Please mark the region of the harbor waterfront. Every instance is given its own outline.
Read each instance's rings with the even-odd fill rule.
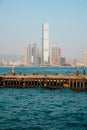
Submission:
[[[79,74],[79,72],[80,71],[76,70],[76,74],[71,74],[71,73],[67,75],[59,75],[56,73],[52,75],[50,75],[46,74],[42,75],[38,73],[29,74],[31,75],[24,73],[26,74],[20,74],[22,73],[17,74],[15,73],[14,68],[13,66],[11,74],[9,75],[4,74],[3,76],[0,76],[0,87],[10,87],[15,88],[13,87],[20,88],[32,88],[36,87],[47,88],[55,89],[64,88],[70,88],[78,90],[87,90],[87,74],[86,76],[84,68],[83,70],[83,74]],[[32,69],[33,71],[33,68]]]
[[[82,130],[86,130],[87,128],[87,91],[72,91],[72,90],[68,88],[56,89],[46,89],[38,87],[27,89],[24,87],[23,89],[14,87],[7,88],[10,86],[8,84],[8,87],[0,88],[0,130],[6,130],[10,129],[15,130],[19,129],[20,130],[69,130],[75,130],[73,129]],[[37,72],[41,75],[37,75],[42,78],[47,75],[44,74],[50,75],[49,76],[49,77],[53,75],[57,76],[59,75],[55,75],[55,73],[63,75],[66,77],[71,74],[71,71],[74,76],[76,72],[76,68],[14,68],[16,75],[11,75],[12,68],[0,68],[0,76],[6,78],[11,76],[11,78],[13,77],[20,77],[21,79],[21,76],[26,77],[26,75],[36,77],[34,76],[37,76],[32,74]],[[83,73],[83,68],[79,68],[79,72],[81,76]],[[23,73],[19,76],[19,72],[20,74],[21,72]],[[86,71],[87,73],[87,69],[85,69]],[[3,75],[6,74],[5,76]]]

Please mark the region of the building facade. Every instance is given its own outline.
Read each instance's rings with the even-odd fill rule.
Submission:
[[[61,65],[61,49],[56,45],[52,45],[50,48],[50,64],[53,65]]]
[[[31,64],[32,49],[31,44],[29,44],[28,47],[25,48],[24,53],[24,66],[27,67]]]
[[[32,66],[37,66],[42,63],[39,61],[41,60],[41,56],[40,58],[41,54],[39,54],[39,48],[38,50],[37,45],[35,42],[33,45],[29,44],[28,47],[25,48],[24,55],[24,65],[25,67]]]
[[[35,44],[37,43],[33,44],[32,51],[33,61],[33,65],[36,66],[38,65],[38,57],[37,48],[37,44]]]
[[[48,64],[49,62],[49,27],[48,23],[44,23],[42,26],[42,64]]]
[[[61,57],[61,65],[64,66],[65,66],[66,62],[65,57]]]
[[[30,43],[28,46],[28,60],[29,66],[31,64],[31,60],[32,52],[32,47]]]
[[[28,48],[27,46],[24,50],[24,65],[25,67],[29,66],[28,59]]]

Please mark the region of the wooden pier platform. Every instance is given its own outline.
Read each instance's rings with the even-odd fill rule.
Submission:
[[[68,76],[64,75],[42,75],[36,74],[32,75],[28,75],[22,74],[24,75],[18,74],[19,75],[12,74],[10,75],[4,75],[0,77],[0,87],[4,87],[19,88],[33,88],[38,87],[45,88],[56,89],[65,88],[69,88],[77,90],[87,90],[87,76],[85,75],[66,75]]]

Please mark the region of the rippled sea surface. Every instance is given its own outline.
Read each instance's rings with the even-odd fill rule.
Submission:
[[[0,130],[87,130],[87,92],[81,92],[73,91],[69,89],[62,89],[54,90],[39,88],[34,88],[18,89],[12,88],[14,89],[8,88],[0,88]],[[51,74],[57,73],[60,74],[66,74],[75,73],[76,70],[72,68],[60,68],[62,69],[52,68],[15,68],[16,73],[21,73],[19,72],[30,74],[37,72],[41,74],[46,74],[44,73]],[[3,73],[10,74],[11,70],[11,68],[0,68],[0,75],[1,75],[5,74]],[[79,69],[80,73],[84,71],[81,69]]]

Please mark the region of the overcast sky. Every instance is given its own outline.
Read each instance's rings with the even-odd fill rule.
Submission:
[[[62,50],[63,56],[68,57],[78,58],[82,58],[82,56],[83,52],[87,51],[87,0],[0,0],[0,54],[19,54],[23,55],[24,51],[24,47],[26,47],[29,43],[34,44],[32,43],[37,43],[38,47],[40,47],[41,49],[42,43],[42,23],[48,22],[49,26],[50,44],[57,44]]]

